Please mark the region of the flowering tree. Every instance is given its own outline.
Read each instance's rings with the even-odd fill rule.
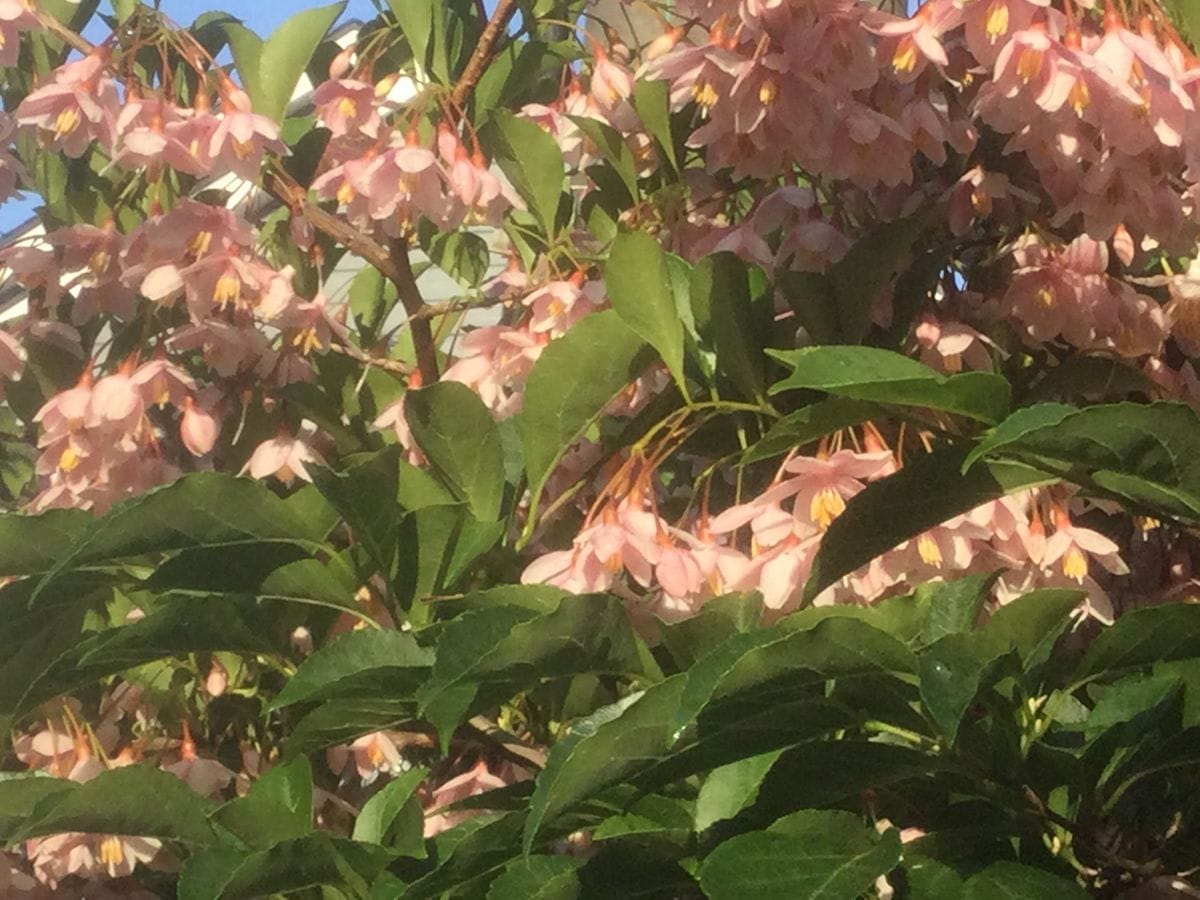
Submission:
[[[353,897],[1135,897],[1186,889],[1200,852],[1200,605],[1192,603],[1200,505],[1200,66],[1191,44],[1200,16],[1150,0],[929,0],[907,16],[855,0],[686,0],[588,5],[584,0],[389,0],[374,21],[336,28],[342,3],[298,13],[265,40],[220,12],[183,27],[134,0],[0,0],[0,195],[36,194],[39,214],[0,249],[9,311],[1,334],[0,717],[12,737],[0,767],[0,893],[6,896]],[[457,285],[448,302],[429,302],[434,269]]]

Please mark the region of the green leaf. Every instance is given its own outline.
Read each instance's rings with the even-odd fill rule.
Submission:
[[[493,882],[487,893],[487,900],[575,900],[579,895],[580,888],[576,872],[582,861],[563,855],[535,855],[515,861]]]
[[[868,891],[878,877],[890,871],[900,860],[900,840],[894,828],[880,837],[862,823],[858,816],[842,811],[803,810],[774,823],[767,831],[740,835],[718,846],[700,865],[699,878],[702,889],[711,900],[741,900],[745,897],[818,900],[845,900]]]
[[[299,720],[293,727],[284,745],[284,758],[289,759],[340,743],[346,743],[368,733],[398,726],[415,718],[415,702],[407,699],[354,699],[338,698],[322,704]]]
[[[896,474],[872,483],[848,502],[845,511],[833,521],[823,538],[803,595],[809,602],[828,587],[887,551],[943,522],[1014,491],[1057,480],[1022,465],[997,463],[974,467],[964,474],[956,475],[965,453],[960,448],[946,447],[927,455],[906,460],[904,468]]]
[[[449,80],[449,61],[446,43],[446,15],[447,4],[441,0],[388,0],[388,6],[395,17],[412,51],[413,58],[425,74],[430,74],[443,83]]]
[[[64,573],[83,567],[110,563],[136,556],[202,546],[217,547],[270,542],[288,542],[316,548],[324,537],[285,503],[258,482],[215,473],[195,473],[115,506],[107,515],[93,520],[44,578],[33,598],[33,603]]]
[[[624,188],[627,195],[622,201],[627,205],[636,205],[639,195],[637,173],[637,165],[632,152],[620,133],[610,126],[594,118],[583,116],[567,116],[592,143],[604,159],[609,162]]]
[[[479,396],[469,388],[456,382],[445,382],[407,393],[405,397],[405,412],[415,439],[433,466],[460,499],[466,502],[476,518],[482,521],[494,521],[500,517],[504,485],[503,459],[499,434],[495,423]]]
[[[53,510],[34,516],[12,513],[0,516],[0,572],[7,576],[33,575],[48,571],[64,558],[95,519],[83,510],[66,510]]]
[[[872,311],[881,293],[900,269],[914,242],[918,238],[923,227],[922,216],[917,215],[881,225],[855,243],[844,257],[830,268],[828,277],[836,295],[836,309],[842,338],[849,343],[860,343],[870,327]]]
[[[1149,404],[1121,403],[1088,407],[1068,416],[1063,407],[1052,407],[1044,413],[1049,424],[1036,428],[1037,416],[1030,412],[1023,421],[1005,428],[1004,440],[995,440],[987,455],[1014,458],[1123,499],[1155,513],[1194,522],[1200,521],[1200,416],[1186,404],[1157,402]]]
[[[495,160],[514,187],[526,202],[545,233],[552,237],[557,231],[556,221],[559,203],[563,193],[565,168],[561,151],[553,138],[533,121],[501,110],[493,113],[481,137],[490,147]]]
[[[762,596],[756,592],[727,594],[708,600],[695,616],[672,623],[660,622],[659,627],[663,642],[681,669],[688,667],[735,633],[747,632],[759,626],[762,616]]]
[[[373,266],[366,265],[355,275],[348,292],[348,300],[353,319],[365,346],[373,345],[397,301],[398,297],[394,284],[388,280]]]
[[[829,434],[882,415],[885,411],[878,404],[838,397],[833,397],[817,402],[787,415],[775,423],[762,438],[750,446],[744,453],[741,460],[743,465],[782,455]]]
[[[445,746],[457,724],[479,704],[491,705],[543,680],[593,672],[626,675],[642,675],[644,665],[639,640],[631,629],[623,601],[610,595],[565,596],[554,611],[540,616],[523,607],[494,607],[467,613],[448,623],[440,638],[431,677],[418,694],[421,713],[435,726]]]
[[[297,892],[307,888],[328,887],[344,889],[353,897],[365,897],[370,887],[392,860],[391,852],[375,845],[356,842],[318,831],[247,855],[234,854],[223,848],[194,856],[184,863],[178,889],[179,900],[221,900],[225,898],[270,896]]]
[[[622,231],[614,241],[609,258],[604,268],[606,289],[613,308],[621,318],[634,332],[658,351],[683,394],[687,397],[686,382],[683,371],[683,327],[677,310],[665,253],[653,237],[642,231]]]
[[[264,91],[260,74],[261,58],[265,42],[257,35],[239,22],[226,22],[224,29],[238,74],[242,85],[250,99],[254,110],[265,115],[269,104]]]
[[[25,823],[39,806],[44,809],[55,802],[53,798],[60,798],[76,789],[77,783],[64,778],[55,778],[37,770],[27,773],[0,772],[0,843],[7,844],[15,839]]]
[[[746,397],[762,400],[765,388],[763,347],[767,322],[752,299],[748,271],[745,263],[731,253],[724,252],[704,257],[692,270],[690,281],[690,302],[697,332],[702,341],[715,349],[718,371],[729,378]]]
[[[90,832],[159,838],[197,845],[210,844],[214,836],[206,818],[212,804],[175,776],[150,765],[132,765],[107,770],[61,795],[56,802],[38,806],[35,814],[20,832],[20,840],[68,831]]]
[[[930,645],[946,635],[968,632],[973,629],[999,573],[963,576],[952,581],[924,583],[918,586],[915,592],[915,600],[922,613],[922,624],[918,642],[919,646]]]
[[[397,501],[399,464],[401,451],[398,445],[393,445],[341,471],[336,471],[320,466],[311,466],[311,474],[315,486],[352,529],[356,540],[367,552],[382,575],[389,578],[394,570],[398,539],[399,511]]]
[[[355,841],[379,844],[409,856],[424,857],[425,849],[421,834],[423,822],[419,803],[416,807],[419,821],[415,837],[405,831],[408,823],[404,821],[406,810],[411,809],[410,801],[414,799],[414,792],[428,774],[428,769],[419,767],[410,769],[394,778],[368,800],[355,820],[352,837]]]
[[[193,598],[169,600],[157,605],[151,613],[131,624],[103,631],[81,640],[60,656],[52,660],[38,659],[39,668],[25,673],[26,689],[14,712],[18,713],[32,708],[42,701],[98,679],[158,659],[195,652],[227,651],[253,653],[271,653],[275,647],[264,635],[269,631],[254,608],[225,597],[214,596],[201,599]]]
[[[910,651],[893,637],[857,619],[832,616],[803,631],[790,631],[783,626],[735,635],[691,667],[672,724],[673,733],[680,736],[705,707],[717,700],[739,696],[751,698],[775,678],[786,677],[791,689],[822,684],[829,679],[862,677],[893,672],[910,673],[915,671],[915,661]]]
[[[748,757],[720,767],[711,772],[702,785],[696,802],[695,819],[695,831],[704,831],[718,821],[732,818],[753,802],[757,796],[761,782],[783,751],[777,750],[766,753]]]
[[[947,376],[901,354],[871,347],[817,346],[791,351],[768,351],[771,355],[794,369],[789,377],[771,387],[770,394],[795,389],[814,389],[853,399],[896,405],[930,408],[961,415],[990,424],[1001,420],[1008,413],[1011,391],[1009,384],[1002,376],[983,372],[970,372]]]
[[[1090,895],[1076,884],[1044,871],[1010,862],[996,862],[971,877],[966,884],[965,891],[960,895],[966,900],[1046,900],[1051,897],[1057,900],[1084,900]]]
[[[949,744],[954,744],[962,718],[978,693],[992,664],[1007,651],[988,640],[986,634],[976,633],[950,633],[933,643],[919,654],[920,693],[923,702]]]
[[[546,480],[568,447],[577,440],[613,399],[639,376],[649,361],[645,344],[614,310],[605,310],[587,316],[562,337],[549,343],[534,366],[526,384],[520,428],[524,460],[532,498],[529,521],[533,523],[538,499]]]
[[[1115,624],[1101,632],[1089,647],[1071,678],[1071,684],[1076,687],[1097,678],[1116,677],[1166,661],[1200,656],[1200,604],[1169,604],[1131,611],[1118,618]]]
[[[632,98],[634,107],[640,116],[648,134],[653,137],[673,169],[678,172],[679,168],[675,152],[674,142],[671,131],[669,101],[669,90],[666,82],[639,78],[635,83]]]
[[[911,900],[960,900],[963,896],[965,888],[963,880],[952,868],[938,861],[917,856],[909,860],[907,852],[905,858],[905,873]]]
[[[313,788],[311,767],[307,758],[297,757],[287,762],[274,766],[253,782],[248,793],[221,806],[211,814],[211,821],[240,839],[247,848],[265,850],[279,842],[305,836],[313,830]]]
[[[1066,589],[1044,589],[1029,593],[1002,607],[992,614],[982,631],[989,639],[1004,648],[1010,647],[1018,653],[1027,672],[1037,672],[1050,658],[1057,641],[1068,628],[1071,614],[1086,597],[1086,592]]]
[[[258,80],[263,108],[255,107],[255,111],[278,121],[282,119],[298,82],[322,40],[344,10],[346,4],[344,0],[327,6],[307,9],[292,16],[276,29],[263,45],[259,59]]]
[[[434,652],[418,645],[411,633],[389,630],[362,629],[345,633],[307,657],[268,707],[270,711],[298,703],[336,698],[394,696],[413,691],[434,661]]]
[[[910,780],[935,777],[944,766],[938,759],[907,746],[860,739],[842,739],[834,741],[810,741],[785,750],[762,780],[752,812],[755,820],[769,820],[798,808],[827,806],[856,800],[869,791],[883,791],[891,785]]]
[[[990,456],[1010,445],[1019,444],[1022,438],[1029,434],[1060,423],[1067,418],[1079,412],[1078,408],[1058,403],[1043,403],[1016,410],[989,432],[967,456],[963,464],[964,472],[979,460]]]
[[[665,750],[670,731],[670,718],[676,707],[684,684],[683,676],[675,676],[572,725],[568,733],[552,747],[545,766],[538,778],[530,804],[523,845],[525,853],[529,853],[541,830],[577,802],[612,784],[617,783],[644,765],[647,759]]]

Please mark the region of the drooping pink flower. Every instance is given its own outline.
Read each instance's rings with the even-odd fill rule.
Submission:
[[[350,744],[334,747],[327,751],[327,761],[334,774],[341,774],[351,761],[364,787],[371,784],[382,774],[396,775],[403,770],[403,764],[396,744],[386,732],[375,732],[359,737]]]
[[[505,764],[499,774],[491,772],[485,762],[481,760],[474,767],[434,789],[428,806],[425,811],[424,837],[432,837],[486,811],[477,807],[467,810],[447,810],[446,807],[462,800],[504,787],[519,780],[529,778],[510,764]]]
[[[36,127],[55,146],[70,157],[80,157],[94,141],[107,149],[113,147],[118,109],[118,96],[115,84],[105,71],[108,64],[107,51],[101,49],[79,60],[65,64],[54,72],[54,80],[34,90],[20,103],[15,112],[16,119],[22,125]]]
[[[326,81],[319,85],[313,95],[313,104],[321,121],[330,131],[334,137],[341,137],[356,131],[373,138],[378,134],[381,123],[377,106],[374,85],[354,79],[343,78]]]
[[[297,436],[293,436],[282,430],[276,437],[262,443],[253,452],[240,474],[248,473],[255,479],[274,477],[289,486],[296,477],[306,481],[312,481],[305,467],[305,463],[319,463],[321,459],[308,443],[316,432],[316,425],[304,419]]]
[[[282,153],[287,149],[280,139],[278,127],[271,119],[253,112],[248,96],[239,89],[230,87],[225,92],[219,124],[211,137],[208,150],[214,171],[229,171],[249,180],[256,179],[264,156],[268,152]]]
[[[180,422],[180,437],[185,447],[194,456],[201,457],[209,453],[215,445],[220,426],[215,416],[206,408],[197,404],[191,396],[183,398],[183,411]]]

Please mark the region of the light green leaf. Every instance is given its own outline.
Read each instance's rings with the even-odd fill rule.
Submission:
[[[605,284],[612,306],[621,318],[634,332],[658,351],[683,394],[687,395],[683,366],[683,327],[678,314],[665,254],[655,239],[645,232],[624,231],[618,234],[605,267]]]
[[[776,750],[767,753],[748,757],[720,767],[711,772],[702,784],[696,803],[695,818],[695,831],[704,831],[715,823],[735,816],[754,801],[758,794],[761,782],[783,751]]]
[[[327,6],[307,9],[295,14],[278,27],[262,46],[258,71],[259,90],[265,107],[254,110],[277,121],[282,120],[297,84],[321,42],[344,10],[346,2],[342,0]]]
[[[491,147],[494,158],[512,184],[524,199],[545,233],[551,236],[557,232],[557,213],[564,186],[564,164],[561,151],[552,137],[531,120],[505,112],[494,112],[484,132],[483,138]]]
[[[794,389],[814,389],[853,399],[904,406],[922,407],[953,413],[988,423],[997,422],[1008,413],[1011,390],[1005,378],[992,373],[970,372],[947,376],[901,354],[870,347],[818,346],[792,351],[769,351],[770,355],[793,367],[792,375],[771,387],[772,394]]]
[[[287,762],[274,766],[253,782],[248,793],[223,805],[211,813],[211,821],[238,838],[249,849],[265,850],[279,842],[304,836],[313,830],[313,789],[311,765],[306,757],[296,757]]]
[[[366,802],[355,821],[352,837],[356,841],[378,844],[401,852],[405,855],[424,859],[425,849],[421,836],[423,817],[419,803],[415,806],[417,817],[416,841],[406,832],[411,823],[404,821],[413,807],[414,792],[428,774],[428,769],[417,767],[402,773],[389,782]]]
[[[613,309],[588,315],[562,337],[550,343],[536,362],[527,381],[520,427],[524,460],[532,497],[530,519],[533,523],[538,499],[546,480],[564,453],[622,390],[639,376],[649,361],[646,345]]]

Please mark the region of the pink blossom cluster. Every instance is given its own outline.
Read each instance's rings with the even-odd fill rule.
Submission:
[[[110,70],[111,52],[103,46],[83,58],[67,63],[53,72],[52,80],[35,88],[13,112],[18,124],[35,132],[46,148],[77,158],[96,145],[111,157],[114,164],[126,169],[149,168],[159,172],[164,166],[192,176],[232,174],[256,180],[265,154],[285,152],[277,126],[271,119],[253,112],[248,95],[222,74],[217,81],[222,105],[214,114],[207,88],[198,93],[192,108],[181,107],[160,93],[144,95],[127,90],[124,98]]]
[[[669,621],[694,615],[708,599],[733,591],[760,591],[766,608],[776,615],[796,609],[826,529],[869,483],[896,472],[899,463],[892,451],[878,447],[878,439],[868,430],[865,451],[821,449],[815,456],[791,455],[772,483],[758,494],[710,517],[706,511],[674,526],[660,516],[645,477],[625,497],[602,499],[568,549],[547,552],[531,563],[521,577],[525,583],[548,583],[575,593],[614,591],[627,597],[640,620],[652,615]],[[1070,510],[1082,511],[1081,502],[1050,493],[1024,492],[982,505],[903,543],[821,592],[815,603],[866,603],[909,589],[918,584],[973,572],[1004,571],[996,595],[1003,602],[1036,585],[1084,586],[1089,593],[1088,612],[1105,621],[1111,620],[1112,606],[1101,584],[1094,577],[1093,563],[1115,575],[1127,572],[1115,541],[1074,521]]]
[[[313,99],[319,120],[332,134],[321,173],[311,185],[321,199],[335,200],[349,221],[365,230],[376,230],[391,238],[409,238],[420,221],[429,221],[442,231],[453,231],[465,224],[499,224],[505,210],[523,205],[509,184],[492,170],[472,132],[464,137],[449,117],[438,125],[433,141],[423,141],[415,128],[398,128],[389,96],[397,81],[393,75],[374,85],[359,77],[347,77],[353,50],[341,53],[331,65],[330,78],[316,89]]]

